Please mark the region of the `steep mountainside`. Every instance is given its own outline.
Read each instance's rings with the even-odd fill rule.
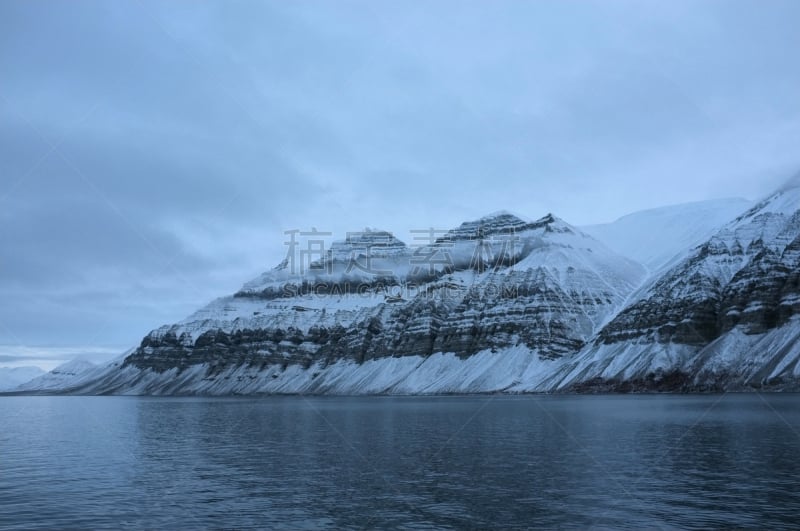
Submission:
[[[246,284],[237,294],[217,300],[183,321],[151,332],[120,367],[85,389],[95,392],[227,392],[312,391],[363,392],[365,383],[374,392],[404,389],[412,393],[421,386],[431,391],[451,391],[452,375],[434,361],[440,359],[474,371],[474,380],[488,379],[497,355],[510,348],[515,354],[502,355],[506,362],[517,365],[501,378],[515,385],[530,366],[579,353],[603,323],[613,316],[644,277],[643,267],[612,252],[601,243],[552,215],[530,222],[502,212],[459,226],[424,246],[410,248],[386,232],[366,231],[334,244],[325,255],[299,269],[297,256],[290,256],[275,269]],[[373,369],[386,372],[383,377],[365,373],[362,378],[353,376]],[[484,390],[483,384],[465,388],[462,380],[460,390]]]
[[[560,386],[584,385],[588,380],[599,386],[661,378],[670,372],[672,377],[661,384],[651,382],[640,385],[655,387],[677,387],[685,389],[723,388],[770,385],[777,386],[797,379],[796,358],[798,351],[795,330],[800,298],[800,186],[791,183],[729,223],[682,261],[662,275],[600,331],[596,340],[569,367],[562,370]]]

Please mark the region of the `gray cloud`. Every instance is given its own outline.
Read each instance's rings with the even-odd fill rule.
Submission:
[[[796,29],[800,6],[794,1],[670,2],[439,2],[426,4],[357,2],[129,2],[12,0],[0,3],[0,277],[0,345],[118,349],[135,344],[148,329],[180,318],[211,298],[231,291],[283,257],[283,230],[315,226],[339,235],[368,225],[387,228],[408,241],[410,228],[445,227],[505,208],[534,218],[550,210],[576,224],[609,221],[629,211],[678,202],[736,195],[753,198],[768,192],[800,166],[800,65],[793,56],[800,42]]]

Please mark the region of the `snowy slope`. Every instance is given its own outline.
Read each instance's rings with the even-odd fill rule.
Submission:
[[[368,360],[362,363],[344,359],[328,364],[317,362],[307,368],[297,365],[285,367],[273,366],[263,369],[255,366],[239,365],[230,366],[212,376],[207,376],[211,366],[205,364],[195,365],[181,371],[175,368],[162,372],[138,369],[132,366],[106,372],[103,377],[72,388],[73,393],[106,393],[140,395],[203,394],[219,395],[242,394],[416,394],[473,393],[516,391],[523,381],[528,389],[545,390],[546,377],[563,364],[563,360],[544,360],[527,348],[517,346],[494,351],[485,350],[467,358],[461,358],[453,354],[436,353],[428,356],[414,356],[392,357]]]
[[[80,359],[75,359],[58,366],[49,372],[40,375],[18,386],[14,391],[52,391],[70,387],[95,373],[99,367],[89,361]]]
[[[6,391],[11,390],[22,384],[27,382],[45,373],[41,368],[33,366],[27,366],[25,367],[16,367],[12,368],[6,367],[0,367],[0,391]]]
[[[669,206],[636,212],[625,216],[611,223],[579,227],[585,232],[603,242],[615,251],[644,265],[652,272],[658,272],[678,255],[682,255],[706,240],[720,228],[752,206],[752,202],[742,199],[720,199]]]

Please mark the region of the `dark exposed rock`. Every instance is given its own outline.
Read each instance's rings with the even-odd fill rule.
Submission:
[[[597,393],[618,393],[689,392],[695,391],[690,374],[677,370],[673,370],[668,372],[648,373],[645,377],[624,380],[618,379],[612,379],[594,378],[574,384],[561,391],[592,394]]]

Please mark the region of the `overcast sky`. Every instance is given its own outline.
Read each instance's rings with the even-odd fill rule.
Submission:
[[[137,344],[150,329],[179,319],[216,296],[225,295],[283,258],[285,230],[318,228],[339,235],[368,226],[390,230],[408,242],[411,228],[447,228],[502,208],[534,218],[551,211],[575,225],[612,220],[628,212],[661,205],[721,197],[759,198],[800,168],[800,1],[490,1],[140,2],[2,0],[0,10],[0,366],[36,363],[46,368],[82,353],[96,360]]]

